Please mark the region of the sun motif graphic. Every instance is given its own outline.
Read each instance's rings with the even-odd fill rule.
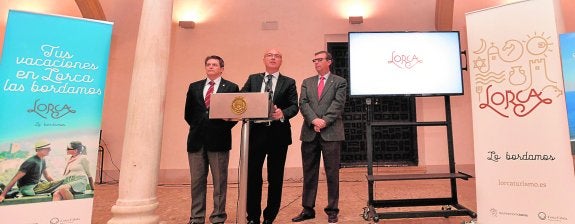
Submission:
[[[552,51],[550,47],[549,46],[554,44],[549,41],[550,37],[550,36],[545,37],[545,36],[544,32],[538,35],[535,31],[533,36],[529,35],[527,35],[528,39],[526,43],[526,47],[528,52],[533,55],[542,55],[546,57],[547,57],[546,52],[550,52]]]

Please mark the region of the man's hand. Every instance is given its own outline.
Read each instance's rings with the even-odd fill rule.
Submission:
[[[283,118],[284,116],[282,110],[276,107],[278,106],[274,105],[274,113],[273,111],[272,116],[273,120],[278,120]]]
[[[312,123],[314,126],[314,131],[319,133],[321,130],[322,129],[326,127],[326,123],[325,120],[324,120],[320,118],[317,118],[313,120]]]
[[[5,198],[5,196],[0,195],[0,204]]]
[[[312,124],[315,126],[319,127],[321,129],[326,127],[326,123],[325,120],[324,120],[320,118],[315,118],[317,119],[312,120]]]

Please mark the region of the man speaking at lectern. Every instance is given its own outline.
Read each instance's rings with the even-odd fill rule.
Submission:
[[[270,99],[272,99],[273,103],[268,121],[255,121],[250,124],[250,131],[248,161],[247,205],[246,207],[248,224],[259,224],[261,215],[262,173],[262,169],[264,161],[267,155],[267,166],[268,190],[267,205],[263,213],[264,223],[267,224],[273,223],[278,213],[280,207],[285,163],[288,146],[292,143],[290,119],[298,114],[297,89],[294,79],[285,76],[279,72],[280,67],[282,63],[282,54],[276,49],[271,49],[263,54],[263,60],[266,71],[263,73],[251,74],[241,91],[244,92],[269,92]],[[243,218],[239,213],[238,217]]]
[[[238,85],[232,82],[226,80],[221,77],[224,70],[224,62],[222,58],[216,55],[212,55],[205,58],[205,70],[207,78],[195,82],[190,84],[187,94],[185,108],[185,120],[190,126],[187,143],[187,147],[191,179],[191,190],[192,198],[190,224],[205,222],[207,176],[208,174],[208,166],[211,169],[213,181],[213,198],[214,206],[213,211],[209,218],[211,223],[224,223],[227,217],[225,209],[226,203],[227,183],[227,179],[229,159],[229,151],[231,148],[231,129],[237,122],[218,119],[209,119],[210,98],[213,93],[230,93],[239,91]]]

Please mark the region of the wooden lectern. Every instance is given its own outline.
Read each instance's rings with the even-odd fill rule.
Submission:
[[[215,93],[211,95],[210,104],[210,108],[209,119],[268,119],[269,113],[269,94],[265,92],[247,92],[245,93]]]
[[[239,189],[237,213],[237,223],[242,224],[246,223],[247,182],[249,139],[249,124],[250,120],[267,120],[269,117],[271,105],[272,105],[269,93],[265,92],[252,92],[248,93],[216,93],[211,96],[209,119],[242,119],[242,126],[240,152],[240,160]]]

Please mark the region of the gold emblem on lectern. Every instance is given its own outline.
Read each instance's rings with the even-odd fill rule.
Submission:
[[[247,109],[247,103],[244,99],[244,97],[238,96],[237,98],[236,96],[232,102],[231,108],[233,113],[237,114],[235,115],[240,115],[244,113]]]

